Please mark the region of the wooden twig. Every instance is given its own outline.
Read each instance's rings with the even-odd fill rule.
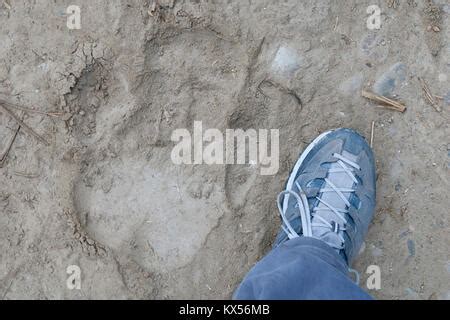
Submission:
[[[9,2],[9,0],[3,0],[3,3],[7,10],[11,10],[11,6]]]
[[[441,110],[439,107],[436,103],[434,95],[431,92],[428,85],[424,79],[419,77],[420,78],[418,78],[421,84],[425,96],[428,101],[437,112],[440,112]]]
[[[2,168],[3,167],[6,160],[14,142],[20,130],[21,127],[20,124],[11,138],[3,153],[0,158],[0,168]]]
[[[339,16],[337,16],[336,19],[335,24],[333,30],[333,31],[337,31],[336,30],[338,26],[339,20]]]
[[[380,106],[393,110],[401,112],[403,112],[406,110],[406,106],[399,102],[388,98],[383,96],[378,95],[374,93],[364,90],[362,90],[362,96],[370,100],[380,103]]]
[[[27,178],[36,178],[40,176],[39,174],[33,174],[24,172],[20,172],[14,171],[14,173],[15,175]]]
[[[11,108],[23,111],[29,113],[33,113],[40,114],[53,117],[60,117],[64,115],[64,113],[60,112],[46,112],[29,108],[23,107],[16,104],[11,103],[4,100],[0,99],[0,104],[7,106],[9,108]]]
[[[379,105],[374,106],[377,108],[383,109],[387,109],[395,111],[397,111],[399,110],[395,107],[388,105],[379,104]]]
[[[388,7],[391,8],[396,9],[399,5],[399,1],[397,0],[388,0]]]
[[[0,103],[0,107],[4,109],[7,114],[17,122],[20,126],[23,129],[28,133],[33,136],[38,140],[44,144],[44,145],[49,146],[50,144],[41,136],[34,131],[31,127],[26,124],[15,114],[4,105]]]
[[[370,147],[373,148],[374,137],[375,121],[372,121],[371,130],[370,143]]]

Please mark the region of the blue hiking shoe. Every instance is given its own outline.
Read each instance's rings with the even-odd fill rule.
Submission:
[[[363,242],[374,213],[376,196],[375,175],[375,164],[372,150],[363,137],[353,130],[341,128],[323,133],[308,146],[297,161],[286,183],[286,188],[278,197],[278,207],[282,221],[282,227],[275,241],[275,247],[287,240],[302,236],[315,238],[323,241],[336,250],[345,260],[349,266],[357,255]]]

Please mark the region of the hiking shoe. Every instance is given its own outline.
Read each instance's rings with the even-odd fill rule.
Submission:
[[[363,242],[374,213],[376,194],[375,179],[375,164],[372,150],[363,137],[353,130],[342,128],[323,133],[308,146],[297,161],[286,183],[286,188],[278,196],[278,207],[282,221],[282,226],[275,242],[275,247],[287,240],[302,236],[315,238],[323,241],[336,250],[345,260],[349,265],[357,255]]]

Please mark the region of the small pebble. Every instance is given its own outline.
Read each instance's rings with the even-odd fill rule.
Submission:
[[[409,239],[408,238],[407,245],[409,253],[409,254],[411,257],[415,256],[415,244],[413,240]]]
[[[365,251],[366,247],[366,243],[364,241],[361,246],[359,251],[359,255],[360,255]]]
[[[372,256],[377,257],[379,257],[383,255],[383,250],[373,245],[372,244],[371,252]]]
[[[404,230],[400,233],[399,238],[403,238],[412,232],[408,229],[406,230]]]
[[[445,13],[450,14],[450,5],[447,4],[442,7],[444,8],[442,8]]]
[[[408,287],[406,289],[405,287],[405,292],[407,296],[411,299],[420,299],[420,297],[418,293],[414,290]]]
[[[359,73],[344,81],[342,83],[339,88],[341,92],[347,95],[355,95],[356,92],[359,92],[363,84],[364,79],[363,74]]]
[[[450,91],[444,96],[444,100],[445,104],[450,105]]]

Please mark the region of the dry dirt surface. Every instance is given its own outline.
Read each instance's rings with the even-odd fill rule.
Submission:
[[[378,265],[381,271],[381,290],[368,290],[377,299],[450,299],[450,194],[450,82],[449,5],[447,1],[394,0],[332,1],[263,0],[229,1],[182,0],[46,1],[0,0],[0,99],[15,104],[8,109],[27,125],[20,127],[7,111],[0,109],[0,157],[15,138],[0,167],[0,299],[80,299],[229,298],[246,272],[269,250],[279,225],[275,200],[301,150],[321,132],[341,126],[356,129],[369,139],[374,120],[374,148],[377,164],[377,211],[356,265],[365,288],[367,266]],[[280,168],[276,175],[262,176],[257,165],[174,165],[170,157],[174,144],[170,136],[176,128],[192,129],[194,121],[202,121],[204,128],[280,129]],[[363,88],[400,100],[408,107],[404,114],[380,107],[360,95]],[[69,290],[66,284],[70,264],[81,267],[82,290]],[[70,5],[81,6],[81,29],[68,29],[66,9]],[[367,6],[374,4],[381,8],[381,29],[367,28]],[[428,84],[433,102],[423,93],[421,78]],[[34,113],[16,107],[34,108]]]

